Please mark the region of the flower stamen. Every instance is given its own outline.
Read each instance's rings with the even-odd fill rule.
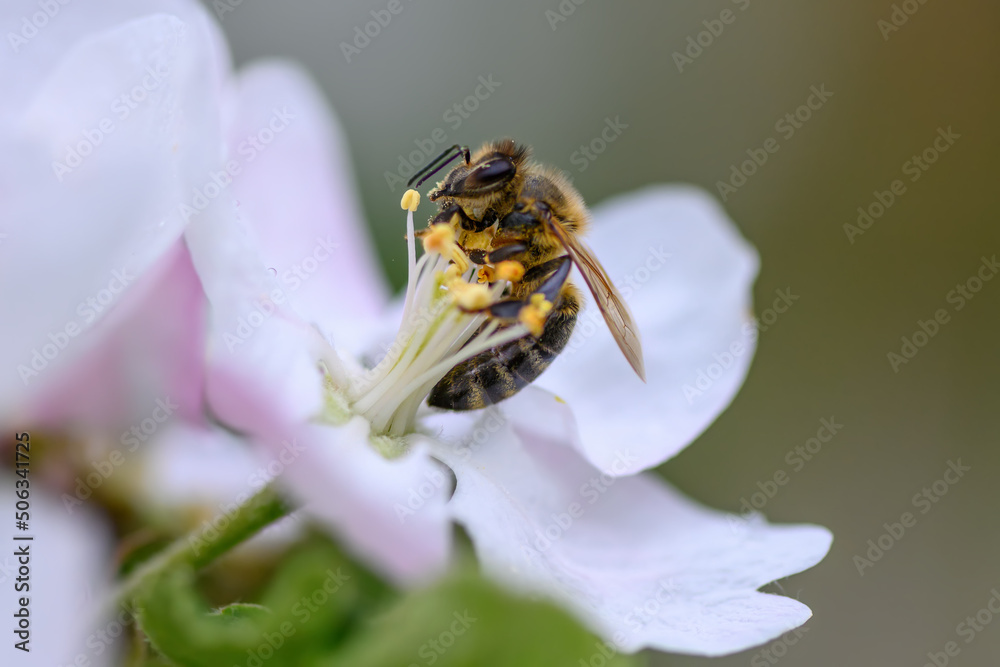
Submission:
[[[491,318],[487,311],[502,295],[508,280],[495,275],[489,286],[476,282],[480,271],[473,270],[468,257],[456,241],[454,228],[447,224],[437,224],[420,234],[426,253],[416,261],[413,214],[420,198],[407,192],[400,204],[407,212],[407,237],[409,260],[409,272],[403,318],[399,331],[382,360],[373,368],[352,377],[346,392],[353,412],[363,416],[371,423],[373,434],[400,437],[412,432],[416,424],[416,414],[433,387],[455,366],[481,353],[527,334],[530,330],[521,323],[503,324]],[[524,269],[516,262],[504,262],[503,276],[519,276],[517,268]],[[534,304],[532,312],[540,312],[544,305]]]

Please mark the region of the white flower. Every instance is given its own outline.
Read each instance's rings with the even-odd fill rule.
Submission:
[[[691,188],[653,188],[597,209],[591,243],[629,300],[645,340],[647,385],[637,381],[596,314],[581,315],[576,339],[534,386],[484,416],[435,413],[419,407],[421,393],[461,341],[398,349],[407,383],[385,383],[380,397],[370,393],[387,367],[369,374],[358,360],[379,340],[385,318],[397,318],[363,232],[348,176],[344,141],[321,97],[299,70],[270,62],[244,71],[228,104],[235,122],[225,160],[239,160],[244,141],[268,137],[221,197],[191,223],[185,235],[213,310],[207,389],[213,412],[282,460],[285,486],[370,565],[400,583],[425,581],[447,565],[451,520],[465,526],[487,571],[513,586],[556,598],[627,652],[646,646],[712,656],[759,644],[805,621],[811,612],[798,601],[756,592],[758,587],[816,564],[830,547],[829,531],[814,526],[771,526],[761,519],[746,521],[698,507],[653,475],[632,475],[670,458],[706,428],[731,399],[744,378],[757,336],[750,315],[750,293],[757,258],[711,199]],[[422,330],[403,326],[405,342],[463,328],[419,318],[420,307],[440,307],[442,319],[457,315],[448,298],[429,288],[432,271],[417,285],[405,321],[424,322]],[[452,492],[442,462],[454,473],[458,485]]]
[[[106,1],[93,6],[55,4],[52,17],[35,1],[13,0],[0,9],[4,25],[12,27],[0,52],[0,225],[0,299],[7,320],[18,324],[4,329],[0,346],[0,419],[58,428],[74,425],[90,428],[129,425],[146,416],[159,398],[177,404],[177,413],[188,418],[200,417],[204,297],[180,237],[186,221],[173,213],[204,180],[221,153],[223,119],[219,110],[229,66],[226,47],[215,24],[196,3],[166,0],[146,2]]]

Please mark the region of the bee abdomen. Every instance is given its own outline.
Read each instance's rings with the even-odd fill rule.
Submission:
[[[538,339],[527,335],[500,346],[485,351],[457,365],[432,389],[428,401],[430,406],[459,411],[485,408],[512,396],[536,379],[565,347],[573,330],[577,316],[575,307],[552,312],[545,324],[542,336]]]

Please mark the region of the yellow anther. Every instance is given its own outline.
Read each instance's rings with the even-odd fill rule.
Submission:
[[[455,237],[453,229],[448,224],[435,224],[430,227],[428,232],[422,238],[425,252],[443,254],[449,248],[455,245]]]
[[[450,264],[444,273],[444,283],[447,287],[451,283],[457,280],[460,280],[464,272],[455,264]]]
[[[416,211],[420,202],[420,196],[419,192],[413,189],[409,189],[404,194],[401,200],[401,208],[405,210]]]
[[[529,332],[537,338],[541,336],[543,332],[548,313],[552,310],[552,303],[545,299],[544,295],[540,293],[532,294],[529,304],[521,308],[517,319],[528,328]]]
[[[456,243],[448,251],[447,255],[451,260],[459,269],[461,274],[464,274],[469,269],[470,265],[469,259]]]
[[[484,309],[492,303],[490,292],[486,286],[478,284],[467,283],[463,281],[455,281],[448,286],[451,293],[457,305],[464,310],[473,311],[479,311]]]
[[[496,273],[493,267],[483,266],[479,268],[477,275],[479,283],[491,283],[495,281],[496,277]]]
[[[513,282],[518,282],[523,278],[525,271],[524,266],[519,262],[511,260],[498,262],[495,273],[498,279]]]

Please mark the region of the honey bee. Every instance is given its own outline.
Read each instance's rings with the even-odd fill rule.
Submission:
[[[464,158],[429,195],[430,200],[439,203],[440,211],[429,221],[430,225],[445,223],[455,225],[458,241],[474,264],[489,266],[512,259],[524,266],[523,277],[513,282],[506,297],[484,308],[487,314],[507,327],[517,324],[523,309],[531,304],[546,303],[544,319],[531,333],[481,353],[455,366],[433,388],[427,401],[431,406],[460,411],[487,407],[512,396],[536,379],[567,346],[581,308],[581,294],[568,278],[572,266],[576,264],[616,342],[637,375],[646,381],[639,332],[626,303],[589,247],[579,238],[588,226],[589,214],[580,194],[560,171],[530,161],[530,148],[506,138],[486,144],[472,155],[465,146],[452,147],[410,181],[418,185],[460,155]]]

